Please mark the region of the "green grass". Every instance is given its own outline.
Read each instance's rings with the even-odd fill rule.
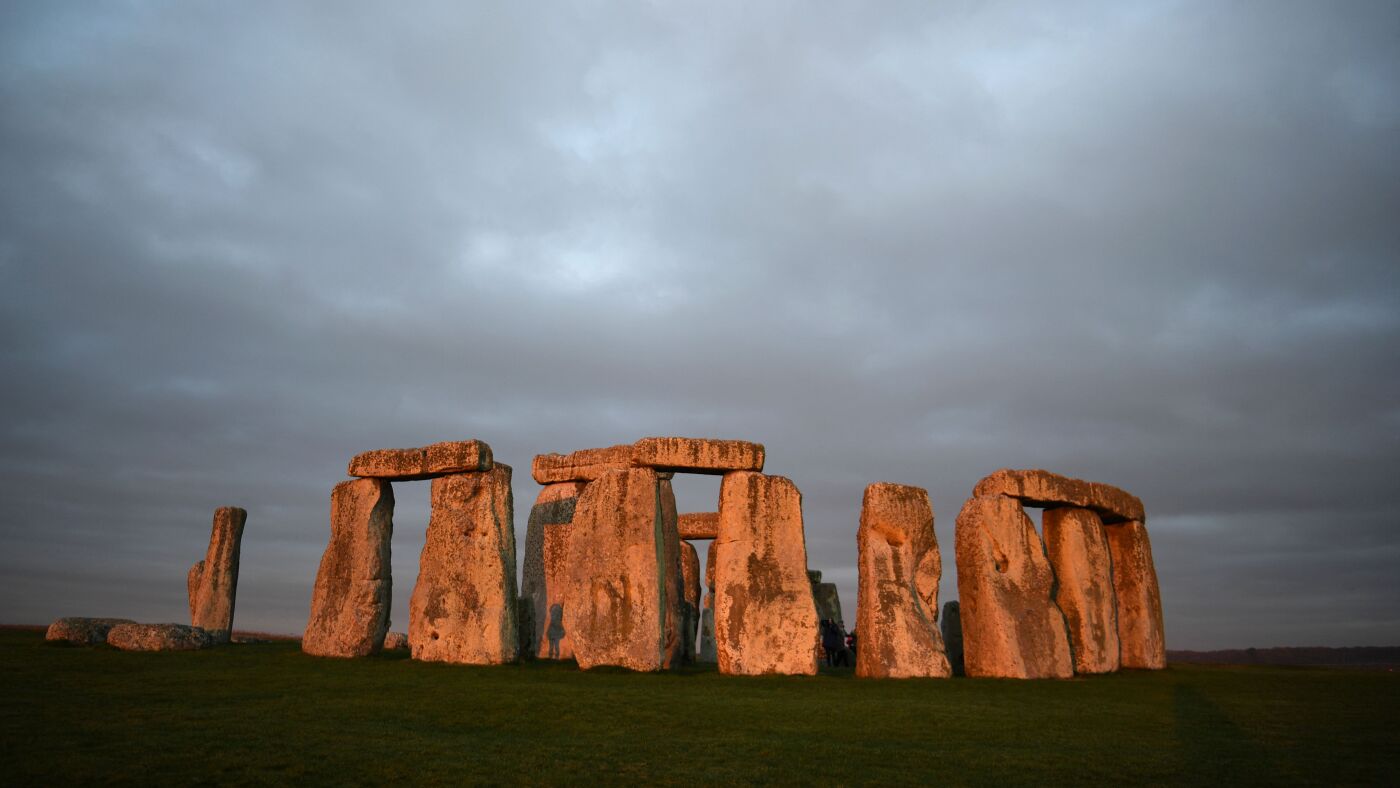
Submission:
[[[727,783],[731,782],[924,784],[1043,783],[1391,783],[1400,768],[1400,678],[1394,674],[1317,669],[1180,667],[1070,681],[923,680],[873,681],[855,679],[847,672],[816,677],[737,678],[697,669],[653,676],[614,671],[579,672],[571,665],[540,663],[492,668],[416,663],[399,654],[347,661],[307,658],[291,642],[231,646],[202,652],[146,654],[45,645],[39,632],[0,631],[0,675],[5,686],[0,714],[0,760],[6,785],[104,782],[491,783]]]

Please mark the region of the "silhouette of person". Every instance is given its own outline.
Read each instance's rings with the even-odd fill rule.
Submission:
[[[821,631],[822,644],[825,652],[828,666],[833,666],[837,664],[844,645],[844,639],[841,631],[834,621],[823,619]]]
[[[548,659],[560,659],[560,642],[565,633],[562,621],[562,604],[556,603],[550,607],[550,619],[546,634],[549,642]]]

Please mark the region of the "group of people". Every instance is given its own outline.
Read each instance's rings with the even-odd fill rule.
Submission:
[[[831,666],[843,666],[850,667],[854,665],[856,649],[856,634],[853,630],[850,634],[845,631],[843,622],[824,619],[820,623],[820,634],[822,647],[825,653],[826,665]]]

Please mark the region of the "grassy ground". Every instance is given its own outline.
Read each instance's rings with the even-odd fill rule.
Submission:
[[[704,669],[652,676],[610,671],[579,672],[571,665],[542,663],[485,668],[416,663],[399,654],[349,661],[307,658],[291,643],[236,645],[202,652],[146,654],[44,645],[41,632],[0,631],[0,759],[6,784],[89,782],[508,783],[999,783],[1393,783],[1400,768],[1400,675],[1320,669],[1176,667],[1158,673],[1129,673],[1076,681],[865,681],[844,672],[812,678],[735,678]]]

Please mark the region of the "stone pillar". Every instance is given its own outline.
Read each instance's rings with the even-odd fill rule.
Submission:
[[[390,548],[394,499],[390,483],[381,479],[363,478],[343,482],[335,486],[331,498],[331,538],[320,564],[314,589],[310,616],[302,643],[303,652],[319,656],[350,657],[365,656],[379,651],[389,626],[391,587]]]
[[[1139,520],[1128,521],[1105,527],[1113,568],[1112,573],[1117,605],[1117,622],[1121,653],[1121,664],[1123,668],[1161,669],[1166,667],[1165,639],[1159,586],[1145,523]]]
[[[698,553],[693,544],[687,540],[680,543],[681,551],[682,573],[684,592],[682,638],[683,662],[696,662],[696,648],[697,632],[701,616],[701,583]]]
[[[947,658],[954,676],[965,676],[964,653],[960,608],[958,600],[951,600],[944,604],[940,622],[941,633],[943,637]]]
[[[587,483],[572,481],[546,485],[540,492],[530,513],[527,528],[520,606],[522,626],[522,654],[549,659],[569,659],[573,657],[572,641],[563,625],[564,596],[569,570],[569,550],[573,519],[578,499]]]
[[[1068,678],[1074,675],[1064,618],[1053,600],[1054,576],[1038,533],[1017,500],[999,494],[969,498],[956,518],[955,549],[967,675],[974,677],[1034,678]]]
[[[215,510],[206,557],[192,566],[187,575],[187,584],[192,626],[204,628],[215,643],[227,643],[231,636],[238,576],[241,539],[247,515],[244,509],[236,507],[221,507]]]
[[[800,493],[789,479],[750,471],[728,472],[721,483],[719,545],[715,573],[715,634],[720,672],[728,674],[816,674],[818,665],[813,645],[818,635],[818,622],[807,570]]]
[[[1060,507],[1045,510],[1041,517],[1047,554],[1056,576],[1056,603],[1065,618],[1072,648],[1075,673],[1090,674],[1113,672],[1119,668],[1119,645],[1110,553],[1104,527],[1098,515],[1089,509],[1074,507]]]
[[[718,540],[711,540],[707,550],[705,577],[706,592],[701,613],[700,632],[700,643],[698,661],[702,663],[717,663],[714,623],[715,570]]]
[[[941,577],[941,560],[934,530],[934,517],[927,492],[922,488],[878,482],[866,487],[858,535],[859,566],[857,676],[878,678],[945,677],[952,675],[938,623],[938,594]]]
[[[678,525],[679,516],[671,480],[673,474],[669,472],[657,472],[657,493],[661,522],[660,537],[663,550],[661,556],[664,573],[665,592],[664,601],[667,658],[666,663],[668,667],[693,660],[693,635],[691,640],[692,650],[689,656],[685,655],[685,637],[683,632],[686,621],[685,607],[686,587]]]
[[[490,471],[443,476],[432,481],[430,521],[420,561],[419,577],[410,600],[409,642],[413,659],[479,665],[508,663],[517,660],[519,643],[515,569],[516,565],[511,468],[497,462]]]

